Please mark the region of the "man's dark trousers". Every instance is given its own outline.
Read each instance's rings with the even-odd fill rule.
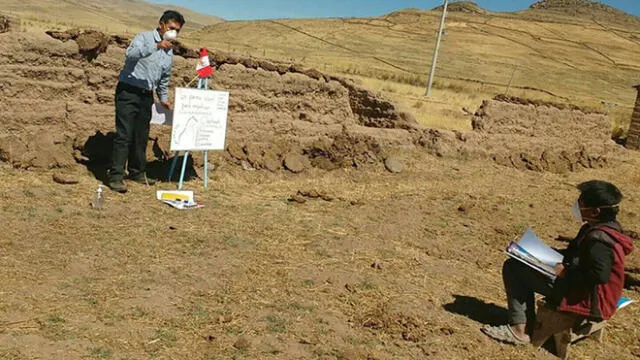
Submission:
[[[153,95],[151,91],[120,82],[117,86],[115,98],[116,104],[116,135],[113,145],[112,164],[109,175],[111,181],[120,181],[124,179],[125,164],[128,160],[127,169],[130,177],[134,178],[144,174],[146,165],[146,150],[149,134],[152,107],[153,103]]]

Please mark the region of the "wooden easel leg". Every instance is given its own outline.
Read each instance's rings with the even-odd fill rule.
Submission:
[[[185,173],[186,171],[186,167],[189,155],[189,154],[188,150],[184,155],[184,158],[182,166],[180,178],[178,188],[178,190],[181,190],[183,185]]]

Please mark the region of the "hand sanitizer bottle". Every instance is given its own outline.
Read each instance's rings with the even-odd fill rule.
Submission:
[[[95,209],[102,209],[104,201],[104,195],[103,185],[99,185],[96,191],[93,203],[92,202],[92,207]]]

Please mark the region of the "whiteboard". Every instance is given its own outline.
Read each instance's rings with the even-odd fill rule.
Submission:
[[[176,88],[170,151],[191,151],[224,150],[226,133],[229,98],[229,93],[224,91],[187,88]]]

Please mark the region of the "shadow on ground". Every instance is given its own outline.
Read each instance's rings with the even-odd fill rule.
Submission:
[[[507,310],[494,304],[487,303],[474,297],[459,295],[452,295],[456,298],[452,303],[446,304],[442,307],[448,312],[465,316],[472,320],[473,320],[482,324],[492,325],[504,325],[507,321]]]
[[[80,150],[84,159],[78,161],[83,165],[92,173],[94,177],[105,184],[108,182],[108,170],[111,163],[111,157],[115,132],[110,132],[105,134],[99,131],[94,135],[89,137]],[[184,154],[177,157],[167,157],[168,152],[161,148],[156,139],[150,139],[153,143],[153,153],[155,160],[148,162],[146,170],[148,178],[166,182],[173,181],[175,182],[179,181],[181,169],[184,161]],[[199,177],[194,167],[193,158],[189,156],[186,163],[184,180],[189,181]],[[169,173],[175,159],[175,170],[170,180],[168,177]]]

